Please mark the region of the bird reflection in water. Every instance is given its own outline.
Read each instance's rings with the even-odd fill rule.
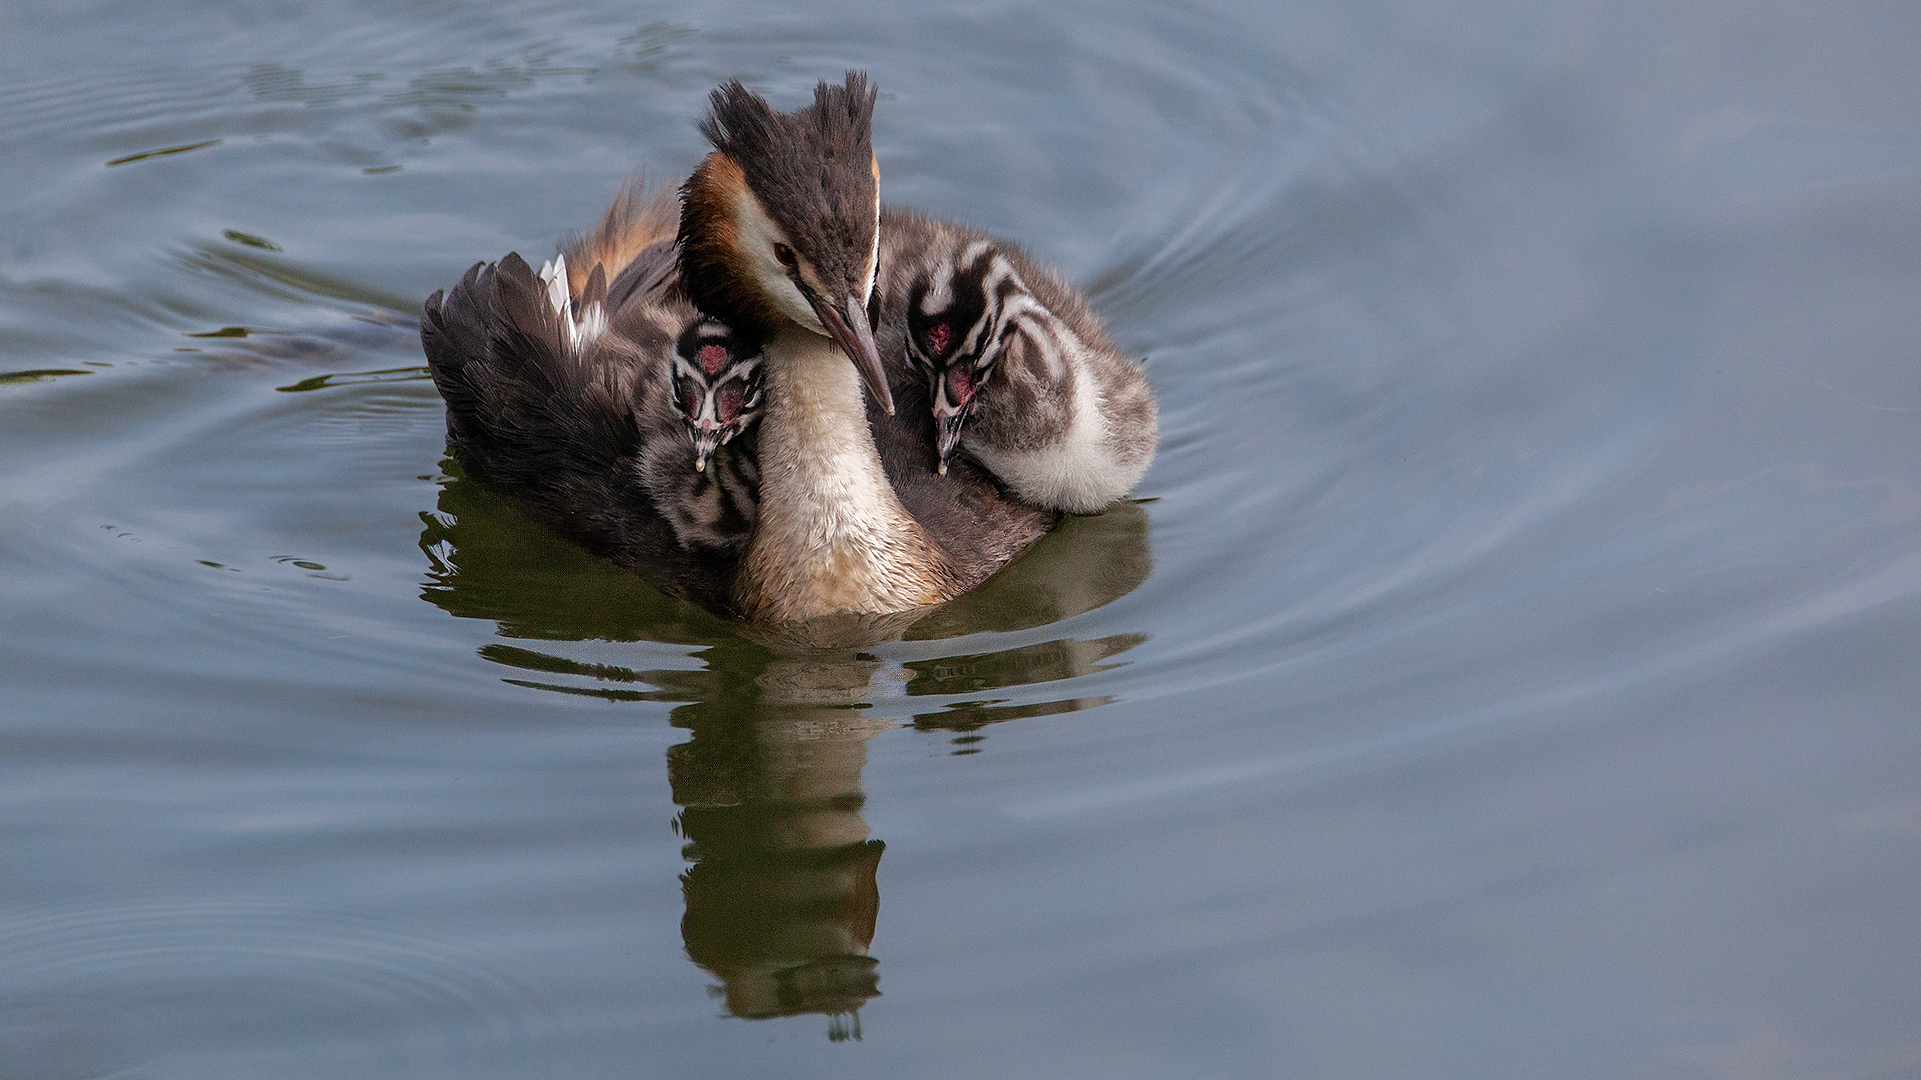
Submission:
[[[445,484],[419,542],[431,565],[423,597],[457,616],[493,620],[503,637],[538,642],[538,647],[492,643],[480,651],[516,672],[508,681],[530,688],[609,699],[676,703],[670,721],[692,736],[667,752],[667,766],[685,858],[683,939],[688,957],[718,981],[713,991],[732,1016],[754,1019],[813,1014],[828,1015],[830,1039],[860,1038],[860,1007],[879,994],[879,964],[869,953],[881,907],[876,873],[884,848],[862,816],[867,740],[900,725],[955,733],[956,754],[977,751],[981,729],[995,722],[1074,711],[1110,701],[1098,695],[1012,700],[1004,691],[1088,675],[1146,639],[1138,634],[1041,641],[993,651],[940,649],[943,638],[1037,628],[1102,606],[1132,591],[1150,572],[1146,514],[1132,503],[1067,523],[977,591],[941,607],[890,623],[850,625],[847,649],[798,648],[665,595],[633,574],[584,553],[481,487],[456,477]],[[704,669],[641,670],[568,658],[568,640],[664,642],[693,647]],[[864,650],[890,640],[914,658],[888,662]]]
[[[674,723],[692,728],[693,738],[668,752],[668,770],[689,868],[681,877],[686,907],[681,929],[689,957],[719,979],[728,1010],[737,1017],[760,1018],[816,1013],[832,1016],[831,1038],[859,1037],[858,1008],[878,992],[877,964],[868,954],[880,905],[876,874],[883,848],[862,817],[861,777],[868,738],[894,724],[850,709],[865,697],[879,661],[845,656],[836,658],[772,659],[744,699],[701,702],[676,710]]]

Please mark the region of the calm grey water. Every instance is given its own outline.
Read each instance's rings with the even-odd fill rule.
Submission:
[[[0,889],[0,1076],[30,1080],[112,1077],[1921,1077],[1921,77],[1921,8],[1908,4],[1446,2],[968,5],[913,13],[858,4],[200,3],[129,0],[0,8]],[[1164,446],[1134,505],[1074,524],[985,590],[895,642],[844,655],[783,653],[574,550],[452,472],[412,322],[420,300],[480,258],[548,255],[559,232],[591,223],[631,167],[674,181],[698,159],[706,90],[738,74],[785,106],[850,66],[870,69],[883,91],[875,135],[886,198],[1013,236],[1087,286],[1162,395]]]

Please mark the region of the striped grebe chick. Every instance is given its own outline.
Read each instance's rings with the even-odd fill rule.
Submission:
[[[689,325],[678,341],[670,367],[673,398],[695,446],[695,471],[702,471],[717,449],[728,444],[759,420],[762,394],[761,359],[758,345],[726,324],[704,317]]]
[[[1034,504],[1077,513],[1093,513],[1129,492],[1152,459],[1157,437],[1156,404],[1139,363],[1119,353],[1080,293],[1013,244],[963,226],[938,222],[891,208],[882,215],[883,246],[876,308],[902,320],[896,329],[908,361],[927,382],[935,422],[938,469],[944,475],[955,449],[963,447],[1021,498]]]
[[[746,540],[757,517],[759,474],[752,429],[762,412],[761,350],[750,336],[703,315],[690,322],[669,354],[667,365],[667,396],[681,425],[678,437],[653,437],[642,450],[640,468],[646,485],[682,545],[734,551]]]

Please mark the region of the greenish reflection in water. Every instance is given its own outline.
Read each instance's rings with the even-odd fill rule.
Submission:
[[[719,981],[713,990],[733,1016],[752,1019],[809,1014],[830,1016],[830,1039],[860,1038],[859,1008],[879,992],[879,962],[868,953],[881,907],[876,872],[885,847],[866,824],[861,777],[871,736],[902,724],[956,733],[954,753],[977,753],[980,728],[999,721],[1064,713],[1107,703],[1105,695],[1019,701],[1000,692],[1052,683],[1112,667],[1112,658],[1146,641],[1145,633],[1125,633],[1088,640],[1061,638],[987,650],[974,635],[1033,630],[1105,605],[1135,589],[1151,571],[1147,515],[1130,503],[1094,517],[1074,518],[973,594],[932,611],[850,627],[865,638],[845,648],[803,647],[667,595],[633,573],[586,553],[446,464],[451,476],[419,539],[431,567],[423,597],[456,616],[492,620],[502,636],[522,641],[648,641],[694,646],[700,669],[645,669],[573,658],[524,644],[489,643],[480,654],[517,672],[506,681],[529,688],[609,699],[676,703],[669,720],[691,736],[666,754],[684,857],[682,935],[688,957]],[[867,650],[895,640],[919,654],[955,638],[957,651],[890,663]],[[910,698],[957,698],[934,709],[893,717]]]

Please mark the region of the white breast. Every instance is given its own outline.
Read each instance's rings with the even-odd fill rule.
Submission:
[[[920,527],[905,511],[887,480],[866,419],[860,380],[851,362],[828,339],[793,326],[765,346],[766,406],[760,432],[761,498],[757,522],[742,569],[739,589],[742,606],[762,619],[793,621],[839,612],[895,612],[946,600],[936,556]]]
[[[1144,439],[1123,440],[1114,436],[1107,421],[1108,403],[1103,401],[1094,361],[1086,349],[1063,325],[1060,333],[1039,335],[1059,349],[1040,349],[1050,367],[1064,359],[1064,376],[1072,379],[1067,428],[1039,450],[1026,451],[998,448],[964,432],[963,446],[1025,501],[1078,514],[1096,512],[1125,495],[1142,477],[1151,459],[1152,432]],[[1133,449],[1144,444],[1149,452]]]

